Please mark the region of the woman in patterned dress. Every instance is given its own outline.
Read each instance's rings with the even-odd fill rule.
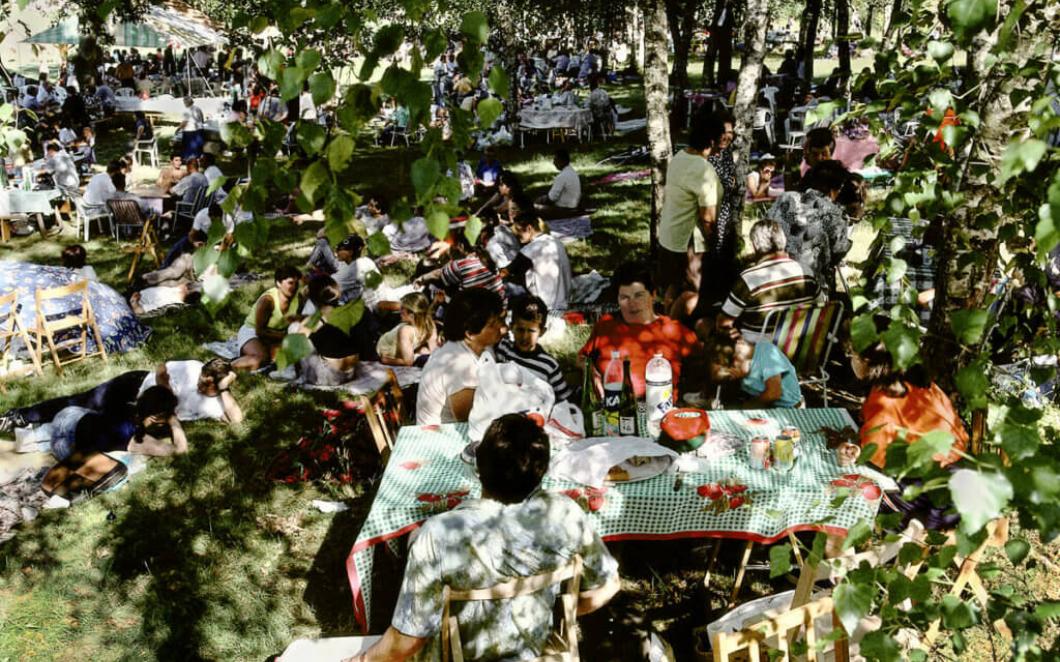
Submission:
[[[722,189],[722,195],[718,206],[714,235],[708,239],[708,250],[703,259],[702,271],[705,277],[701,280],[699,296],[695,317],[712,316],[717,305],[724,301],[740,272],[738,258],[739,219],[744,195],[743,181],[737,172],[732,145],[734,136],[733,119],[727,114],[723,117],[724,130],[719,140],[717,148],[707,159],[718,175]]]

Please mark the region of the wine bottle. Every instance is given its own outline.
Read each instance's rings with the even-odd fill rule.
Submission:
[[[623,376],[619,408],[620,436],[634,436],[638,435],[637,426],[637,402],[631,379],[631,366],[629,358],[623,360]]]

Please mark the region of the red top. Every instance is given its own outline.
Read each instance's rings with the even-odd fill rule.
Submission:
[[[934,382],[926,389],[905,382],[906,394],[898,397],[890,395],[881,388],[873,387],[863,404],[862,415],[864,422],[860,430],[860,443],[864,447],[871,443],[877,444],[877,448],[870,462],[885,469],[887,447],[897,438],[900,430],[906,430],[906,436],[911,444],[929,431],[940,430],[950,433],[954,438],[953,451],[965,451],[968,441],[968,435],[962,422],[946,394]],[[959,459],[956,453],[952,452],[946,456],[936,455],[934,459],[944,466]]]
[[[631,377],[637,398],[643,397],[645,392],[645,374],[646,364],[656,352],[661,352],[670,363],[673,371],[675,399],[680,378],[682,360],[701,350],[699,340],[693,332],[679,322],[662,315],[649,324],[628,324],[619,316],[604,315],[594,326],[592,335],[579,353],[587,358],[594,349],[598,352],[596,367],[600,374],[604,374],[611,359],[611,352],[617,349],[622,358],[629,358],[631,363]]]

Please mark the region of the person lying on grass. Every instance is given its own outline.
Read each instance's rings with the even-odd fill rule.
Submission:
[[[712,383],[717,384],[739,380],[741,389],[749,398],[741,406],[751,409],[782,408],[796,408],[802,401],[802,395],[795,369],[788,358],[773,343],[766,341],[751,343],[741,337],[735,337],[716,333],[708,341],[707,350],[710,363],[710,375]]]
[[[155,385],[147,389],[136,398],[135,409],[122,416],[110,415],[75,406],[67,407],[57,413],[52,423],[51,452],[60,462],[76,451],[85,453],[92,452],[125,451],[132,453],[155,456],[163,456],[186,453],[188,448],[186,436],[176,415],[177,397],[167,388]]]
[[[317,275],[310,280],[308,287],[308,299],[319,314],[312,315],[307,319],[291,326],[289,332],[306,334],[313,346],[314,352],[298,361],[297,372],[307,384],[335,386],[355,379],[358,364],[362,361],[373,361],[377,359],[375,348],[378,324],[372,312],[366,308],[358,321],[345,331],[331,323],[332,317],[340,306],[341,288],[331,276]]]
[[[390,626],[372,647],[344,662],[405,661],[432,645],[433,656],[418,659],[438,659],[439,632],[443,624],[444,587],[460,591],[494,586],[511,580],[556,571],[580,555],[583,567],[578,589],[577,614],[582,616],[603,607],[620,589],[619,567],[581,507],[564,495],[538,488],[550,462],[549,438],[540,426],[524,414],[509,414],[492,421],[476,451],[476,462],[482,485],[482,498],[467,500],[453,510],[427,519],[411,543],[406,569]],[[537,592],[508,599],[452,603],[452,612],[461,624],[462,654],[467,660],[538,659],[554,639],[553,614],[559,583]]]
[[[247,316],[237,335],[240,357],[231,364],[235,370],[257,370],[271,362],[276,354],[286,334],[289,324],[301,320],[302,301],[298,293],[298,287],[301,275],[298,269],[290,266],[280,266],[275,273],[275,285],[260,296]]]

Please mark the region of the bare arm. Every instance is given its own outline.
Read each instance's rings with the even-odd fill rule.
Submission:
[[[274,330],[268,327],[268,322],[273,312],[274,304],[272,297],[262,297],[257,304],[255,314],[255,332],[258,338],[273,344],[278,344],[286,334],[281,330]]]
[[[220,389],[220,396],[226,420],[231,423],[238,423],[242,422],[244,415],[238,403],[229,390],[232,383],[236,378],[236,373],[231,371],[221,381],[218,385]]]
[[[764,391],[756,397],[746,402],[747,408],[771,408],[780,399],[782,392],[781,375],[778,374],[766,379]]]
[[[175,415],[170,417],[169,421],[172,444],[147,434],[143,435],[141,441],[137,442],[135,436],[130,441],[127,448],[128,452],[152,456],[167,456],[177,454],[183,454],[187,452],[187,442],[185,434],[179,421]]]
[[[620,577],[616,574],[611,577],[606,583],[599,587],[579,593],[577,608],[577,615],[581,616],[597,610],[607,604],[614,595],[620,590],[621,584]]]
[[[416,357],[415,344],[415,329],[410,326],[406,325],[398,329],[396,353],[394,356],[381,356],[379,361],[386,365],[411,366],[414,362]]]
[[[366,652],[346,659],[342,662],[402,662],[410,658],[426,645],[429,639],[413,637],[404,634],[390,626],[385,632],[381,639]]]
[[[698,208],[698,220],[699,226],[705,240],[709,241],[712,236],[713,236],[716,218],[716,207],[712,206],[710,207],[702,207]]]
[[[449,405],[455,421],[467,421],[472,407],[475,391],[472,387],[457,392],[449,396]]]
[[[159,386],[163,386],[172,391],[173,390],[165,363],[162,363],[157,366],[155,373],[156,379],[156,384]]]

